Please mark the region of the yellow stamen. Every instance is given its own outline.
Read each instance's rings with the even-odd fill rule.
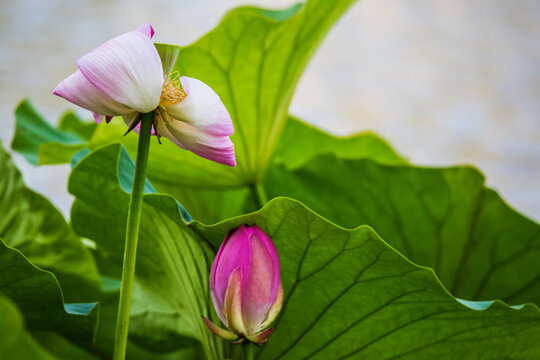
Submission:
[[[173,72],[169,80],[163,84],[160,100],[160,104],[173,105],[178,103],[185,99],[186,93],[181,89],[181,85],[179,79],[179,72]]]
[[[170,75],[169,77],[169,81],[173,81],[175,82],[179,81],[180,75],[181,74],[177,71],[173,71]]]

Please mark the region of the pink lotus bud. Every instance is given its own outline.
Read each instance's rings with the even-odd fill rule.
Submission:
[[[210,276],[210,288],[215,309],[222,322],[230,331],[221,329],[204,317],[205,322],[209,329],[217,335],[231,342],[240,343],[246,340],[259,344],[267,341],[273,330],[267,328],[277,316],[281,308],[283,300],[283,290],[280,278],[280,265],[277,251],[270,237],[256,225],[250,226],[243,225],[237,229],[229,233],[222,244],[213,263]]]

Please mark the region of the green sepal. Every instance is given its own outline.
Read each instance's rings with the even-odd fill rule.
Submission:
[[[237,342],[240,338],[239,336],[227,330],[221,328],[216,325],[204,316],[200,316],[203,318],[205,324],[211,332],[212,332],[219,337],[227,341],[237,343]]]

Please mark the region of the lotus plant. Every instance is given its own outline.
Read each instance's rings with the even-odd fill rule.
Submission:
[[[224,339],[234,343],[250,342],[260,344],[267,341],[273,330],[269,327],[281,309],[283,298],[283,290],[280,277],[280,264],[277,251],[270,237],[256,225],[250,226],[243,225],[229,233],[223,242],[212,265],[210,277],[210,289],[215,309],[222,323],[226,326],[228,330],[222,329],[203,317],[208,328],[214,333]]]
[[[104,117],[107,123],[115,116],[121,116],[129,127],[127,132],[135,130],[139,135],[135,173],[128,212],[123,266],[114,350],[114,360],[124,360],[128,334],[130,308],[134,278],[138,236],[151,134],[167,138],[178,146],[210,160],[231,166],[236,166],[233,144],[229,137],[234,131],[231,119],[227,110],[217,94],[201,81],[171,72],[180,50],[177,46],[152,43],[154,31],[150,23],[145,23],[138,29],[113,38],[77,61],[77,70],[58,85],[53,93],[79,106],[92,111],[96,122],[101,122]]]

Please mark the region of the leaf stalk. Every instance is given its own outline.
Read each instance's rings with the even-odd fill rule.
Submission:
[[[261,183],[257,183],[253,182],[255,183],[250,183],[249,186],[252,198],[257,209],[259,209],[263,207],[267,202],[267,196],[265,191],[264,188]]]

